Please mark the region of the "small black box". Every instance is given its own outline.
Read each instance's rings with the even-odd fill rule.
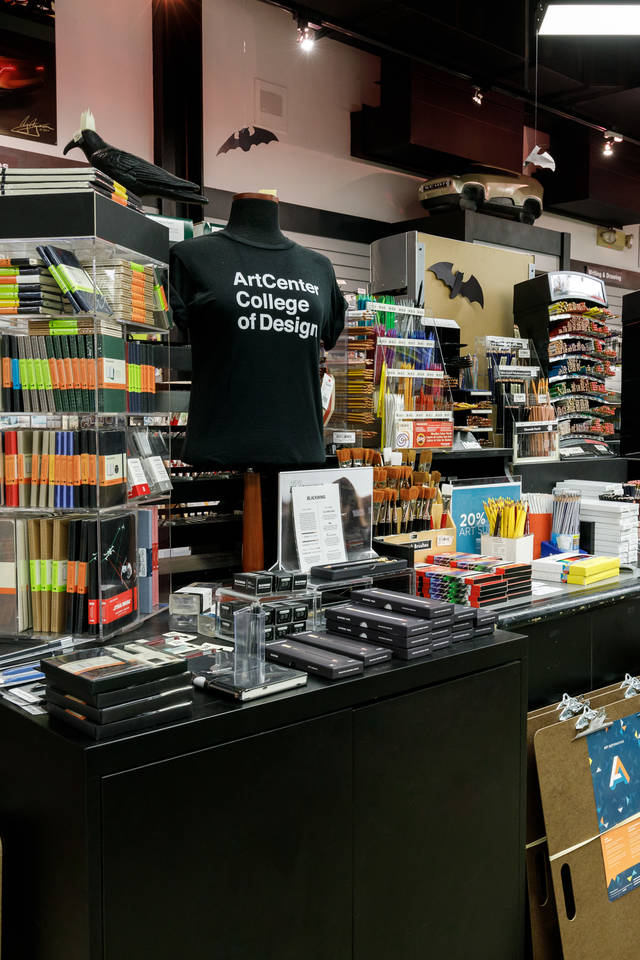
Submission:
[[[293,573],[293,590],[297,591],[306,589],[308,584],[308,574],[300,572],[295,572],[297,573]]]
[[[233,578],[233,589],[252,596],[265,596],[271,594],[273,587],[273,582],[272,575],[268,573],[256,572],[258,573],[249,573],[235,574]]]
[[[306,622],[309,614],[309,609],[308,604],[302,602],[291,604],[294,622]]]
[[[285,572],[267,571],[257,571],[262,575],[272,577],[272,591],[275,593],[287,593],[292,591],[293,587],[293,575]]]
[[[472,626],[464,630],[458,631],[452,633],[452,643],[455,643],[463,641],[470,640],[474,638],[474,631]]]
[[[416,647],[407,648],[393,647],[393,657],[404,660],[410,660],[431,655],[433,651],[433,647],[431,643]]]
[[[482,609],[475,609],[475,624],[476,628],[490,627],[493,628],[497,621],[497,616],[494,612],[481,610]]]
[[[454,624],[465,623],[472,625],[474,620],[474,611],[471,607],[455,604],[453,606],[454,617],[453,615]]]
[[[353,628],[374,629],[386,634],[392,639],[399,639],[423,635],[430,632],[432,625],[426,620],[410,615],[372,606],[346,603],[326,609],[326,615],[327,621],[351,624]]]
[[[232,618],[231,620],[220,618],[220,631],[223,636],[234,636],[234,622]]]
[[[246,601],[236,600],[226,600],[219,603],[219,614],[220,618],[229,621],[233,621],[234,612],[247,606]]]
[[[302,633],[306,631],[306,622],[297,622],[289,625],[289,634],[295,634]]]
[[[474,639],[492,635],[494,632],[494,626],[485,626],[487,627],[476,628],[474,632]]]
[[[291,624],[280,624],[275,626],[275,640],[282,640],[286,638],[291,632]]]
[[[360,590],[352,592],[352,600],[356,603],[418,618],[430,620],[453,616],[453,610],[452,605],[446,602],[433,599],[423,598],[381,589],[374,588],[370,589]]]
[[[375,629],[361,628],[354,629],[350,624],[343,624],[327,620],[327,632],[347,636],[376,644],[380,644],[394,649],[407,649],[417,646],[423,646],[432,640],[430,631],[417,637],[406,639],[393,638]]]
[[[287,624],[293,622],[293,611],[290,605],[283,603],[272,604],[274,609],[275,617],[274,621],[276,625],[283,624]]]
[[[272,625],[266,625],[265,628],[265,643],[271,642],[275,640],[275,627]]]

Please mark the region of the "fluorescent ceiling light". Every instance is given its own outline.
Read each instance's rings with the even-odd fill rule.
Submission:
[[[625,36],[640,35],[640,4],[561,4],[549,3],[547,7],[539,32],[539,36]]]

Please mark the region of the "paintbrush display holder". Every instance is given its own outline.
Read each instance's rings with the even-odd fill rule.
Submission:
[[[512,538],[495,537],[484,533],[481,537],[481,554],[491,556],[498,556],[508,562],[532,562],[534,553],[534,535],[530,534],[522,537]]]

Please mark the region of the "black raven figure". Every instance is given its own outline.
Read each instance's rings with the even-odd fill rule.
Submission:
[[[64,148],[64,154],[77,147],[81,149],[90,163],[96,168],[138,196],[150,195],[168,198],[183,202],[204,204],[208,203],[207,198],[201,195],[197,184],[179,178],[133,154],[121,150],[106,143],[95,131],[95,122],[91,111],[84,111],[81,118],[81,129],[75,133],[73,138]]]

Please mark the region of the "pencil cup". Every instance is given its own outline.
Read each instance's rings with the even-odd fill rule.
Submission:
[[[541,555],[541,542],[550,540],[552,528],[552,513],[542,513],[540,514],[529,514],[529,529],[534,539],[533,558],[538,559]]]
[[[534,541],[534,535],[530,535],[517,538],[510,538],[494,537],[487,535],[481,535],[481,551],[483,555],[498,556],[509,562],[529,562],[533,561]]]

